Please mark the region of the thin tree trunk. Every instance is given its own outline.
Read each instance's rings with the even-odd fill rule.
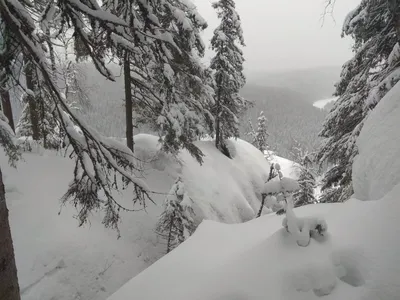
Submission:
[[[1,168],[0,171],[0,299],[9,300],[20,300],[20,294],[18,282],[17,271],[15,261],[14,251],[12,238],[8,218],[8,210],[6,205],[5,196],[5,191],[2,177]]]
[[[221,150],[222,139],[221,134],[220,121],[221,115],[220,117],[221,111],[221,78],[218,78],[217,87],[218,90],[217,95],[216,103],[217,107],[216,108],[216,129],[215,127],[216,133],[215,131],[216,136],[215,145],[217,149]]]
[[[0,90],[0,95],[2,102],[2,107],[4,115],[7,117],[9,125],[15,133],[15,128],[14,123],[12,109],[9,92],[8,90],[2,90],[1,92]]]
[[[132,99],[132,95],[130,73],[130,62],[128,53],[125,53],[124,62],[124,72],[125,94],[125,101],[126,123],[126,132],[127,146],[133,151],[134,144],[133,137],[133,117],[132,112],[133,108]]]
[[[40,138],[39,118],[38,113],[37,104],[35,99],[32,95],[28,94],[27,96],[29,108],[30,118],[31,123],[32,135],[33,140],[38,141]],[[34,70],[34,66],[31,61],[25,60],[26,66],[25,70],[26,80],[26,85],[28,89],[34,92],[35,92],[35,85]]]

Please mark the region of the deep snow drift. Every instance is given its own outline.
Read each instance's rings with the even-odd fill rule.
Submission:
[[[368,117],[361,132],[357,143],[359,154],[355,159],[353,167],[353,182],[355,195],[358,199],[365,200],[369,199],[374,200],[381,198],[396,185],[400,182],[400,85],[398,82],[379,103]]]
[[[282,228],[282,216],[270,215],[242,224],[228,225],[207,221],[202,223],[193,236],[183,244],[130,281],[112,296],[108,300],[144,299],[161,300],[243,300],[273,299],[296,300],[307,300],[318,299],[322,296],[328,300],[350,299],[355,300],[396,300],[400,292],[398,281],[400,270],[400,243],[397,238],[400,233],[397,214],[400,209],[400,203],[397,198],[400,191],[400,185],[380,201],[364,202],[354,199],[342,204],[325,204],[306,206],[295,210],[296,214],[303,217],[316,216],[325,218],[329,226],[328,235],[317,240],[312,239],[309,247],[299,247],[293,237]]]
[[[135,137],[135,153],[144,163],[145,173],[148,184],[152,190],[161,193],[152,195],[157,205],[149,203],[145,211],[122,214],[121,239],[117,240],[117,233],[103,228],[101,223],[102,217],[98,212],[94,214],[89,225],[82,228],[77,227],[78,221],[74,219],[75,209],[69,205],[62,208],[60,216],[60,199],[72,177],[73,164],[71,160],[53,152],[25,153],[16,170],[8,166],[6,157],[0,152],[0,163],[2,167],[6,188],[7,203],[10,210],[10,219],[15,248],[19,279],[23,300],[69,300],[73,299],[98,300],[105,299],[129,280],[166,253],[165,243],[155,234],[156,223],[161,212],[164,199],[178,175],[182,176],[187,191],[194,202],[197,224],[205,218],[221,222],[234,223],[252,219],[258,210],[260,203],[259,199],[263,181],[268,175],[269,165],[260,152],[248,143],[240,140],[228,142],[234,157],[232,161],[217,151],[211,141],[202,141],[197,143],[206,156],[202,168],[185,150],[178,156],[179,162],[158,150],[157,137],[143,134]],[[115,198],[123,201],[129,201],[130,190],[124,190]]]
[[[351,199],[343,204],[321,204],[305,206],[294,210],[296,216],[325,220],[328,225],[328,233],[311,240],[307,247],[300,247],[293,236],[282,227],[283,216],[268,215],[243,224],[230,225],[207,221],[203,222],[193,236],[176,249],[134,278],[108,299],[110,300],[142,299],[163,300],[263,300],[267,299],[300,300],[324,299],[329,300],[351,299],[356,300],[398,300],[400,293],[400,246],[398,221],[400,185],[400,82],[381,101],[367,119],[358,141],[359,153],[353,167],[353,179],[356,199]]]

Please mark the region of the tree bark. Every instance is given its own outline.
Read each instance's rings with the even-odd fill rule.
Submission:
[[[126,122],[126,132],[127,146],[133,151],[134,144],[133,137],[133,114],[132,110],[133,110],[132,96],[130,72],[130,65],[129,54],[125,52],[124,63],[124,72],[125,94],[125,100]]]
[[[215,145],[217,149],[221,150],[222,142],[221,130],[220,125],[221,119],[220,121],[221,115],[220,117],[221,111],[221,83],[222,79],[220,77],[221,77],[220,75],[218,79],[217,82],[217,90],[216,109],[216,121],[215,119],[216,125],[215,131],[216,136]]]
[[[36,100],[32,95],[28,94],[27,97],[29,108],[30,117],[31,123],[32,136],[33,140],[38,141],[40,138],[40,134],[39,121],[38,110]],[[26,80],[26,85],[28,89],[34,92],[35,92],[36,88],[35,85],[34,71],[34,67],[33,63],[28,60],[25,59],[26,66],[25,70]]]
[[[9,125],[15,133],[15,128],[14,123],[12,109],[9,92],[8,90],[2,90],[1,92],[0,90],[0,95],[2,102],[2,107],[4,115],[7,117]]]
[[[9,300],[20,300],[20,294],[18,282],[17,271],[15,261],[14,251],[12,238],[8,218],[8,210],[6,205],[5,196],[5,191],[2,177],[1,168],[0,171],[0,299]]]

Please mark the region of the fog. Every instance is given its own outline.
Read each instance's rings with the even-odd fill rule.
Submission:
[[[341,31],[343,22],[347,14],[356,7],[360,0],[336,0],[333,15],[327,14],[323,19],[324,9],[326,4],[325,0],[236,0],[237,10],[241,17],[245,40],[247,46],[244,50],[246,62],[245,68],[246,72],[288,70],[319,67],[324,66],[340,66],[351,57],[351,50],[352,40],[348,38],[341,38]],[[208,46],[214,30],[219,23],[215,12],[211,5],[214,0],[193,0],[202,16],[208,21],[209,27],[204,34],[204,39]],[[212,52],[208,49],[206,55],[208,61],[212,56]]]

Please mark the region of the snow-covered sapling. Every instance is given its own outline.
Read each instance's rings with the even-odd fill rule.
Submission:
[[[294,203],[295,207],[303,206],[304,205],[316,203],[317,201],[315,197],[316,179],[315,174],[314,176],[314,171],[311,166],[312,162],[309,155],[304,155],[298,167],[300,170],[300,175],[298,181],[301,189],[297,191],[294,195]]]
[[[167,241],[167,254],[184,241],[194,232],[195,228],[193,217],[193,210],[191,206],[192,201],[185,191],[184,183],[179,177],[173,185],[165,200],[164,206],[164,210],[159,219],[156,230],[159,235]]]

